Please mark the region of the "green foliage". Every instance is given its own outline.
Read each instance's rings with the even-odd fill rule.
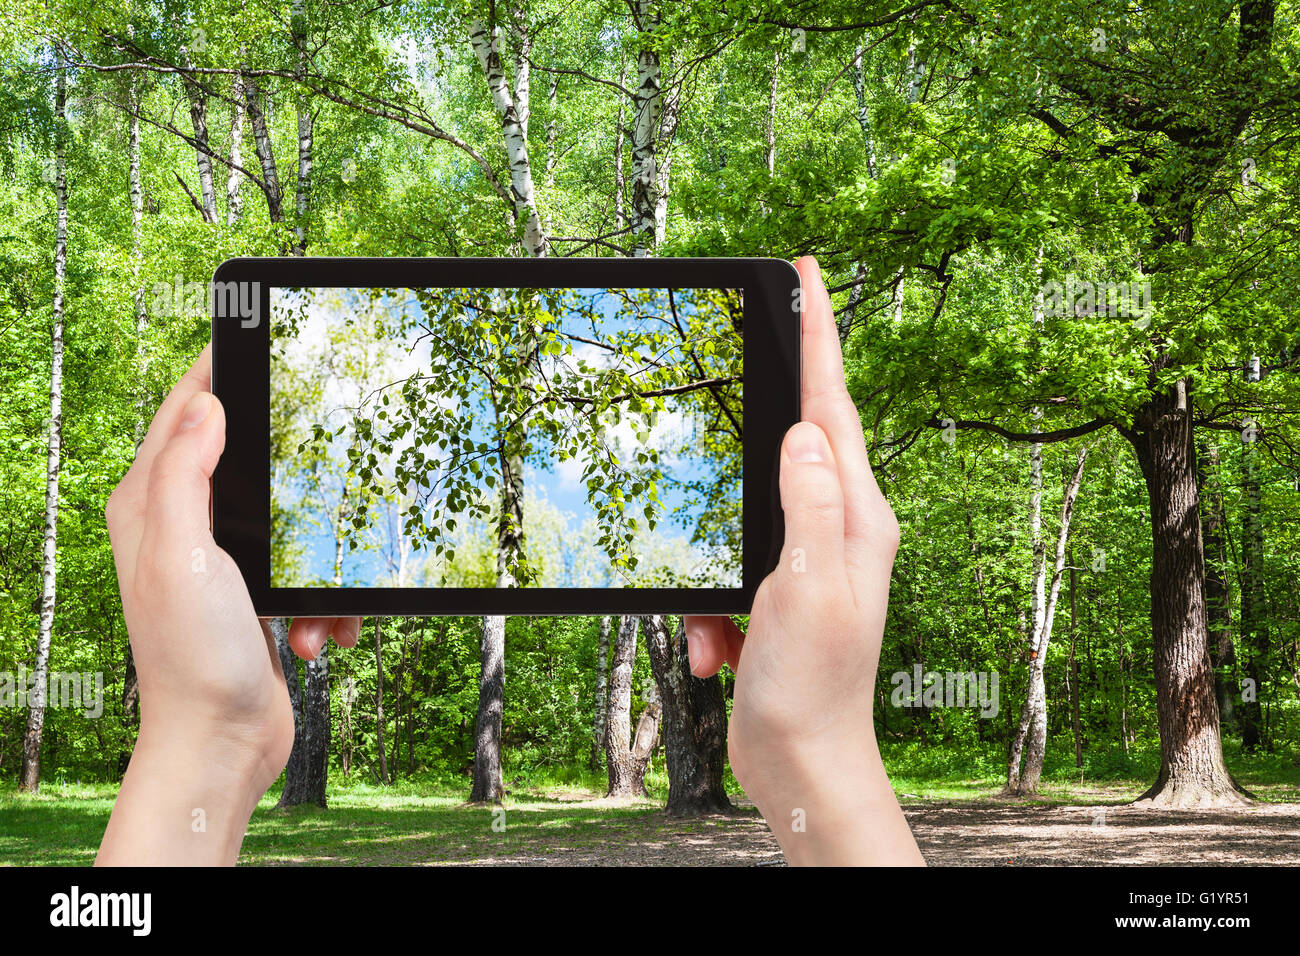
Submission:
[[[1218,672],[1231,688],[1257,663],[1271,753],[1237,754],[1237,725],[1226,725],[1233,770],[1280,775],[1300,730],[1295,678],[1300,637],[1300,391],[1297,387],[1297,39],[1294,9],[1281,4],[1266,46],[1240,31],[1243,5],[1217,0],[1152,5],[984,1],[899,12],[885,3],[766,1],[662,4],[660,22],[640,33],[620,6],[539,0],[526,8],[533,31],[529,147],[539,205],[554,255],[624,255],[632,250],[626,215],[633,199],[629,95],[641,49],[660,51],[676,106],[662,254],[819,256],[845,336],[846,371],[882,487],[903,525],[874,714],[891,771],[903,778],[996,779],[1023,694],[1031,564],[1026,445],[954,424],[975,420],[1021,434],[1103,422],[1107,427],[1045,450],[1044,533],[1054,535],[1064,474],[1079,440],[1090,448],[1046,670],[1050,718],[1047,780],[1074,777],[1071,690],[1078,691],[1085,777],[1150,778],[1155,738],[1150,622],[1150,517],[1141,475],[1120,433],[1151,394],[1181,376],[1193,382],[1199,447],[1218,446],[1227,538],[1228,623],[1238,654]],[[286,254],[299,226],[313,255],[514,255],[521,250],[500,126],[467,34],[487,3],[437,0],[365,6],[306,2],[310,63],[295,45],[292,4],[205,0],[138,5],[0,3],[0,562],[0,672],[31,664],[37,632],[53,277],[52,71],[69,61],[68,179],[71,195],[55,670],[104,673],[105,717],[90,721],[67,709],[49,712],[43,757],[49,780],[116,780],[135,735],[122,710],[126,641],[102,507],[134,455],[134,436],[207,338],[207,318],[171,291],[205,281],[227,256]],[[347,422],[272,435],[277,458],[295,463],[276,488],[281,516],[339,528],[342,555],[358,516],[407,513],[407,534],[452,551],[440,571],[465,587],[496,584],[495,554],[469,543],[503,515],[469,488],[500,464],[491,448],[468,447],[420,383],[407,383]],[[511,400],[498,438],[519,456],[561,454],[584,462],[600,522],[579,530],[584,550],[626,560],[655,520],[659,463],[605,457],[598,430],[620,421],[644,428],[664,402],[629,396],[681,383],[681,365],[632,380],[625,368],[533,383],[531,354],[574,363],[575,345],[546,321],[563,305],[534,289],[462,326],[440,325],[444,344],[496,362]],[[460,786],[473,748],[480,623],[469,619],[383,621],[385,758],[399,786]],[[507,780],[588,780],[595,688],[596,620],[509,620],[504,728]],[[185,45],[206,104],[213,153],[230,157],[234,70],[255,70],[284,196],[283,221],[273,221],[247,115],[242,130],[243,214],[227,223],[224,164],[215,162],[218,221],[203,222],[186,191],[198,192],[188,87],[174,72]],[[350,746],[350,786],[370,786],[379,774],[374,622],[367,621],[360,648],[334,654],[332,677],[357,682],[348,734],[335,685],[333,772]],[[1001,674],[999,715],[890,707],[890,675],[915,667]],[[1266,654],[1241,639],[1244,419],[1258,425]],[[739,540],[738,440],[726,427],[704,430],[693,452],[722,464],[720,481],[686,490],[703,514],[692,544],[725,549]],[[1038,293],[1070,280],[1151,284],[1149,315],[1035,311]],[[559,574],[561,521],[525,496],[525,539],[512,567],[517,581]],[[457,464],[445,515],[410,516],[412,484],[436,456]],[[133,234],[126,154],[131,91],[139,98],[143,214],[138,247]],[[276,420],[293,421],[318,384],[307,364],[278,377]],[[297,213],[298,111],[315,118],[310,203]],[[25,711],[0,709],[0,777],[16,773]],[[734,304],[700,301],[681,344],[702,341]],[[343,337],[312,357],[361,370],[376,359]],[[378,473],[368,456],[418,434],[421,440],[396,474]],[[283,535],[272,544],[287,574],[303,562],[301,544]],[[714,373],[735,367],[738,356],[684,350]],[[290,480],[310,489],[311,512],[291,516]],[[644,554],[647,575],[683,565],[679,554]],[[628,357],[668,344],[631,336],[617,346]],[[520,40],[502,29],[502,61],[515,71]],[[283,852],[255,826],[249,844],[272,860]],[[1252,354],[1268,368],[1257,384],[1242,380]],[[134,303],[143,292],[150,320],[138,337]],[[509,333],[522,321],[533,331],[525,347]],[[650,676],[642,653],[633,686]]]

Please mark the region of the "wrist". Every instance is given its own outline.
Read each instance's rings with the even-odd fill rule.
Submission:
[[[220,783],[225,795],[254,806],[283,769],[283,764],[271,767],[264,749],[252,735],[241,733],[235,728],[189,719],[151,721],[142,715],[141,727],[133,755],[141,753],[152,763],[183,767],[195,773],[195,780]]]
[[[144,721],[96,863],[103,865],[234,865],[249,821],[267,786],[268,768],[260,755],[237,736],[211,732],[182,722],[163,724]]]
[[[742,767],[737,776],[767,822],[791,865],[878,865],[923,863],[891,786],[878,749],[873,729],[868,721],[866,732],[850,733],[831,739],[825,737],[797,739],[766,748],[763,766]]]

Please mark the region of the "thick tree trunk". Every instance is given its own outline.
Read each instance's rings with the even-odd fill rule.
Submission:
[[[289,806],[304,803],[313,803],[322,808],[327,806],[326,795],[331,734],[330,719],[329,654],[325,647],[318,657],[305,665],[306,678],[304,695],[303,750],[302,777],[291,788],[288,778],[280,804]]]
[[[730,812],[732,805],[722,784],[726,759],[727,719],[722,683],[719,677],[699,678],[691,674],[684,626],[679,622],[674,634],[662,616],[647,616],[642,618],[651,663],[663,705],[666,764],[670,783],[667,811],[671,817]]]
[[[609,700],[608,685],[608,665],[611,629],[611,616],[604,616],[600,618],[597,654],[597,670],[593,716],[593,744],[591,760],[592,770],[600,768],[600,755],[604,748],[605,728],[608,717]]]
[[[636,654],[638,618],[630,615],[620,618],[616,633],[611,664],[609,695],[609,711],[605,741],[609,786],[608,797],[632,797],[645,795],[644,778],[651,750],[640,751],[631,744],[631,718],[632,676]]]
[[[475,749],[471,802],[501,803],[503,788],[500,748],[504,697],[504,676],[505,618],[500,616],[487,616],[482,619],[479,695],[476,722]]]
[[[64,330],[64,297],[67,257],[68,193],[66,175],[66,70],[58,63],[55,84],[55,156],[56,222],[52,308],[52,352],[49,397],[50,415],[47,430],[47,464],[44,527],[42,543],[42,588],[36,652],[33,671],[34,686],[31,693],[24,737],[19,789],[25,792],[37,793],[40,782],[40,762],[49,679],[49,660],[55,611],[61,444]]]
[[[500,752],[504,703],[505,617],[487,616],[482,619],[479,702],[477,708],[475,757],[471,802],[500,802],[503,796],[502,763]],[[513,436],[516,448],[501,447],[501,514],[499,518],[497,548],[497,588],[515,587],[516,581],[512,570],[522,548],[523,514],[522,461],[518,448],[522,443],[522,436]]]
[[[1216,696],[1219,703],[1221,725],[1231,727],[1235,723],[1234,705],[1235,691],[1234,682],[1226,675],[1234,669],[1235,651],[1232,629],[1231,595],[1227,575],[1228,559],[1225,535],[1226,515],[1221,480],[1219,452],[1216,444],[1207,441],[1198,460],[1198,484],[1203,505],[1201,521],[1206,568],[1205,591],[1209,648],[1215,673]]]
[[[1144,806],[1166,808],[1222,806],[1244,804],[1248,796],[1235,784],[1224,763],[1220,735],[1218,706],[1208,648],[1204,584],[1205,570],[1196,479],[1191,401],[1186,380],[1179,380],[1172,389],[1153,398],[1136,416],[1135,429],[1126,433],[1133,445],[1148,488],[1152,524],[1153,556],[1150,588],[1157,712],[1162,762],[1157,780],[1138,802]]]

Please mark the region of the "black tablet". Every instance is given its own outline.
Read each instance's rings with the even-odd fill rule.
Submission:
[[[460,259],[241,258],[221,264],[211,286],[213,388],[227,412],[227,446],[212,480],[215,541],[236,559],[260,616],[500,614],[744,613],[779,554],[783,532],[777,484],[779,442],[799,417],[800,353],[799,278],[791,264],[777,259]]]

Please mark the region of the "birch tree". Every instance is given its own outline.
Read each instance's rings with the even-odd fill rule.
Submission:
[[[522,228],[522,247],[525,255],[538,258],[549,254],[549,245],[538,209],[528,143],[531,38],[524,5],[520,1],[511,8],[511,27],[516,47],[512,88],[501,54],[495,3],[489,4],[487,20],[476,19],[471,23],[469,36],[500,123],[500,132],[507,160],[514,219]],[[500,746],[505,676],[505,617],[485,615],[482,627],[480,688],[471,802],[500,802],[503,793]],[[509,448],[503,448],[500,456],[501,500],[497,552],[497,587],[512,587],[516,582],[510,569],[519,561],[523,522],[523,477],[521,449],[526,439],[517,428],[507,428]],[[525,344],[524,352],[531,355],[532,349]],[[499,420],[504,410],[496,410]]]
[[[179,50],[179,57],[182,68],[182,85],[188,104],[193,132],[193,139],[201,200],[194,203],[206,223],[213,223],[217,221],[216,197],[207,116],[207,98],[204,89],[190,78],[194,65],[189,47],[196,44],[200,47],[206,46],[206,31],[201,27],[178,24],[178,30],[189,32],[189,39],[182,39]]]
[[[636,736],[632,737],[631,714],[634,663],[636,655],[639,618],[632,614],[621,617],[616,631],[612,655],[609,694],[609,712],[605,740],[609,787],[607,795],[611,797],[634,797],[646,795],[644,778],[657,738],[659,707],[657,702],[650,703],[638,724]]]
[[[54,119],[54,182],[56,197],[56,213],[49,392],[44,530],[42,540],[41,600],[32,689],[23,744],[19,786],[21,791],[35,793],[40,789],[41,752],[50,678],[50,655],[55,615],[62,429],[64,329],[64,302],[67,266],[68,190],[66,160],[68,133],[66,117],[67,82],[65,65],[60,61],[55,64]]]
[[[1006,791],[1015,794],[1032,794],[1036,792],[1042,770],[1047,741],[1047,707],[1044,671],[1054,618],[1065,568],[1070,526],[1088,452],[1086,446],[1081,446],[1077,454],[1075,470],[1065,486],[1058,528],[1051,581],[1045,596],[1046,555],[1041,532],[1041,446],[1030,446],[1036,449],[1035,473],[1036,477],[1032,521],[1040,526],[1031,531],[1034,543],[1034,573],[1032,627],[1028,643],[1029,679],[1025,702],[1010,751]],[[1021,769],[1022,752],[1024,756],[1023,773]]]

